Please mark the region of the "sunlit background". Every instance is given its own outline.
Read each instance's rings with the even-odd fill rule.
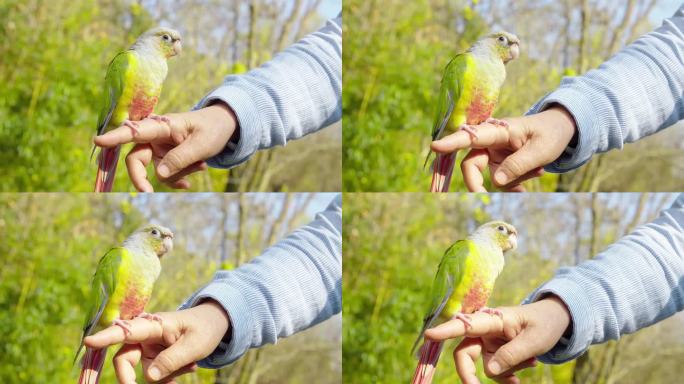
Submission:
[[[109,195],[77,194],[0,194],[0,252],[2,263],[0,274],[0,375],[1,383],[67,383],[77,381],[79,367],[72,364],[80,339],[92,277],[99,259],[109,248],[119,245],[135,229],[148,222],[158,223],[171,228],[175,234],[173,251],[162,260],[162,271],[146,310],[152,312],[174,310],[195,291],[208,283],[216,270],[235,268],[253,258],[294,229],[311,221],[316,213],[324,210],[335,194],[122,194]],[[237,362],[220,370],[202,370],[179,379],[181,383],[301,383],[318,382],[335,383],[341,380],[341,316],[338,315],[308,330],[260,349],[251,350]],[[104,369],[102,384],[116,382],[109,358]]]
[[[155,113],[189,111],[205,95],[219,85],[225,76],[246,71],[263,63],[303,36],[320,28],[328,18],[337,16],[341,9],[341,0],[195,0],[191,1],[149,0],[134,1],[128,0],[62,0],[56,1],[26,0],[0,0],[0,111],[0,172],[3,176],[0,191],[93,191],[96,164],[90,157],[107,66],[116,53],[128,47],[140,33],[156,25],[172,26],[182,33],[184,46],[182,55],[169,61],[169,72]],[[337,124],[300,140],[290,142],[286,147],[260,152],[245,164],[229,171],[212,170],[191,177],[192,191],[339,191],[341,187],[341,126]],[[124,164],[120,163],[114,191],[134,191],[128,179]],[[155,182],[155,189],[166,190]],[[129,152],[127,145],[121,154]]]
[[[343,336],[344,383],[397,383],[410,381],[417,362],[410,352],[428,308],[431,285],[443,252],[454,242],[465,237],[481,223],[501,218],[514,225],[519,233],[517,250],[506,256],[506,264],[489,301],[489,307],[517,305],[538,286],[549,279],[560,266],[574,265],[592,257],[640,224],[650,221],[663,209],[669,207],[677,195],[671,194],[451,194],[447,196],[409,193],[397,194],[379,194],[367,193],[344,199]],[[666,383],[679,381],[684,360],[684,315],[679,314],[653,326],[602,345],[593,346],[577,360],[557,366],[540,364],[519,374],[523,383],[585,383]],[[439,363],[434,383],[459,383],[451,354],[455,345],[447,343]],[[480,379],[489,384],[479,364]]]
[[[453,56],[466,49],[483,34],[502,29],[516,33],[521,39],[521,57],[507,65],[507,79],[502,90],[499,105],[493,114],[497,117],[521,116],[540,98],[557,87],[564,76],[574,76],[596,67],[625,45],[658,26],[682,5],[682,1],[622,0],[539,0],[521,1],[493,0],[422,0],[409,2],[398,0],[344,0],[343,106],[344,120],[343,179],[345,191],[428,191],[431,174],[422,167],[428,151],[440,82],[444,67]],[[550,174],[524,184],[530,191],[684,191],[684,128],[679,125],[605,155],[596,156],[579,170],[558,176]],[[465,190],[457,166],[451,190]],[[488,175],[486,187],[491,189]],[[466,154],[462,150],[459,159]]]

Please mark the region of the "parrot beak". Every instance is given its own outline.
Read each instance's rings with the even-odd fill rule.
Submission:
[[[173,240],[173,235],[169,236],[165,236],[163,239],[163,246],[164,250],[163,254],[165,254],[169,252],[173,249],[173,243],[172,238]]]
[[[182,51],[182,44],[180,39],[178,39],[174,41],[173,46],[174,56],[176,55],[180,55]]]
[[[519,44],[517,43],[512,43],[510,46],[510,55],[508,59],[508,61],[514,60],[518,58],[519,56]]]
[[[512,251],[516,249],[517,247],[517,234],[515,233],[511,233],[508,238],[510,247],[508,250],[508,251]]]

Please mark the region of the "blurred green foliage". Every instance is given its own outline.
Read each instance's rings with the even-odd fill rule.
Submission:
[[[72,364],[81,335],[92,275],[99,259],[110,247],[120,244],[133,230],[148,222],[156,222],[170,227],[175,233],[174,250],[162,260],[162,272],[146,310],[150,312],[175,310],[186,298],[209,281],[218,268],[230,269],[260,254],[265,247],[311,219],[310,206],[313,200],[318,210],[330,200],[330,196],[275,194],[271,195],[205,194],[110,194],[106,196],[89,194],[0,194],[0,252],[2,263],[0,270],[0,331],[3,337],[0,347],[0,383],[65,383],[77,381],[80,366]],[[322,377],[328,382],[339,382],[341,373],[341,320],[337,317],[290,338],[279,340],[278,344],[250,351],[239,361],[218,371],[201,369],[180,379],[179,383],[302,383]],[[110,360],[116,348],[110,348],[101,383],[116,383]],[[248,356],[252,363],[244,364]]]
[[[515,225],[519,232],[519,248],[506,256],[506,265],[496,284],[489,306],[517,305],[537,287],[550,278],[558,267],[583,261],[620,237],[635,225],[652,219],[658,211],[672,202],[673,195],[604,194],[596,196],[586,194],[492,194],[452,194],[448,196],[408,193],[355,193],[345,195],[343,243],[344,254],[343,287],[343,374],[345,383],[397,383],[410,381],[417,363],[410,350],[420,330],[427,306],[432,281],[443,252],[455,241],[463,238],[481,223],[494,219],[503,219]],[[572,362],[556,366],[542,364],[518,373],[523,383],[572,383],[619,383],[655,383],[676,381],[678,370],[672,370],[671,350],[681,351],[684,334],[681,330],[682,317],[678,316],[608,344],[592,347],[581,363]],[[451,353],[455,345],[448,342],[442,354],[434,383],[458,383]],[[491,383],[483,375],[481,361],[478,370],[482,382]],[[643,355],[648,355],[648,363],[634,364]]]
[[[169,61],[169,72],[155,113],[189,111],[204,95],[220,84],[227,74],[240,73],[269,59],[272,55],[322,23],[314,8],[307,5],[287,8],[285,4],[256,1],[256,10],[251,13],[237,1],[170,2],[160,0],[137,2],[124,0],[104,1],[76,0],[70,1],[0,0],[0,96],[0,174],[4,175],[0,191],[92,191],[96,169],[95,160],[90,157],[107,65],[117,52],[127,48],[141,32],[157,24],[171,25],[180,30],[184,39],[184,54]],[[266,157],[259,152],[254,159],[230,171],[212,170],[191,176],[192,190],[200,191],[247,190],[297,190],[338,191],[341,187],[340,177],[330,177],[327,172],[341,169],[341,147],[338,133],[322,133],[307,137],[285,148],[273,149]],[[130,148],[128,144],[122,151],[114,191],[135,191],[128,179],[123,158]],[[276,32],[288,22],[298,26],[283,36]],[[155,190],[171,190],[153,180]],[[151,169],[148,177],[155,179]]]
[[[454,55],[466,49],[482,35],[501,28],[515,33],[521,38],[521,57],[507,65],[507,76],[494,117],[521,116],[539,99],[558,85],[563,76],[573,76],[601,63],[616,49],[652,27],[646,16],[650,10],[645,1],[632,2],[640,16],[627,19],[625,28],[617,28],[625,11],[616,12],[612,2],[597,2],[533,0],[514,4],[503,0],[422,0],[409,2],[397,0],[344,0],[344,33],[343,71],[344,75],[343,112],[344,116],[343,181],[345,191],[427,191],[432,173],[422,166],[428,153],[438,91],[444,67]],[[602,164],[595,160],[581,170],[560,177],[551,173],[524,184],[531,191],[676,191],[684,187],[680,166],[684,153],[673,141],[681,142],[684,137],[681,132],[666,139],[662,134],[628,147],[630,153],[614,153]],[[590,16],[586,30],[578,31],[581,20],[580,8],[585,6]],[[465,190],[458,166],[451,190]],[[646,161],[659,171],[637,165]],[[487,170],[485,188],[491,189]],[[466,154],[461,150],[458,161]]]

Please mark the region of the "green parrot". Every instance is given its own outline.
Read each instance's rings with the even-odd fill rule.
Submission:
[[[152,114],[156,105],[168,70],[167,59],[180,53],[182,48],[180,35],[177,31],[167,28],[154,28],[142,34],[128,50],[118,53],[110,63],[106,74],[104,97],[98,119],[97,136],[123,125],[137,133],[138,127],[137,121],[150,117],[162,121],[168,122],[168,118]],[[109,192],[112,188],[120,150],[120,146],[112,148],[102,148],[98,157],[98,169],[95,186],[95,192]]]
[[[128,321],[136,317],[141,317],[159,320],[157,316],[145,313],[144,308],[151,296],[153,286],[161,271],[160,258],[172,250],[173,233],[167,228],[157,225],[148,225],[136,231],[126,239],[121,247],[112,248],[100,260],[93,278],[89,309],[85,318],[82,337],[74,362],[78,357],[84,345],[84,338],[113,324],[122,327],[126,333],[130,331]],[[100,372],[106,356],[106,348],[94,349],[86,347],[86,351],[82,360],[82,368],[78,384],[98,384]]]
[[[412,348],[412,353],[422,338],[425,330],[455,318],[463,321],[466,326],[470,326],[470,319],[468,315],[477,311],[500,315],[500,311],[486,307],[487,301],[493,290],[496,279],[504,267],[504,253],[513,250],[517,247],[517,230],[511,225],[502,221],[492,221],[480,226],[464,240],[459,240],[447,249],[441,260],[432,286],[430,306],[421,331]],[[426,384],[431,383],[443,343],[426,340],[420,350],[419,363],[413,377],[412,383]]]
[[[491,118],[492,113],[498,101],[499,91],[506,78],[505,64],[519,56],[519,40],[515,35],[505,32],[499,32],[488,35],[479,40],[466,51],[457,55],[447,64],[442,78],[437,109],[433,126],[432,141],[437,140],[461,128],[477,139],[477,133],[473,126],[486,122],[507,127],[506,121]],[[430,192],[447,192],[450,184],[456,153],[446,154],[437,153],[433,166],[433,174]],[[432,153],[428,153],[424,167],[429,160]]]

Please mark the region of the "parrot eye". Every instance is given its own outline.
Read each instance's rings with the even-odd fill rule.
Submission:
[[[159,231],[155,229],[154,228],[151,232],[151,233],[153,236],[157,236],[159,235]]]
[[[498,231],[503,232],[505,232],[505,227],[503,226],[498,226]]]
[[[507,39],[503,36],[501,36],[497,39],[501,42],[505,42],[506,40]]]
[[[162,36],[163,40],[168,41],[172,40],[171,39],[171,37],[167,34],[165,34]]]

